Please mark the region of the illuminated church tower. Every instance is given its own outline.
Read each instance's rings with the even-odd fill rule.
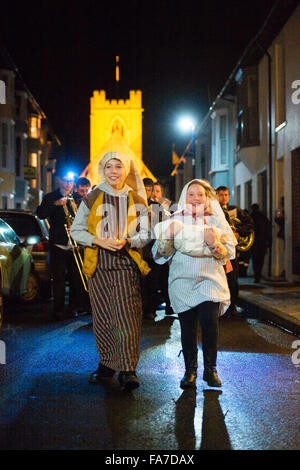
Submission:
[[[106,152],[111,151],[121,151],[130,155],[135,161],[139,169],[142,178],[147,177],[151,178],[155,181],[156,179],[144,163],[142,159],[142,92],[139,90],[130,90],[129,95],[129,99],[107,100],[105,90],[99,91],[94,91],[90,103],[90,162],[84,173],[90,180],[93,185],[99,183],[98,170],[98,164]],[[118,58],[117,56],[116,80],[118,83],[119,77]]]

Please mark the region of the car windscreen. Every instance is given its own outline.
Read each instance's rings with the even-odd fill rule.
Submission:
[[[35,217],[27,214],[11,213],[6,213],[0,212],[0,217],[12,227],[19,237],[26,237],[34,235],[42,236],[41,230]]]
[[[17,235],[11,227],[4,221],[0,219],[0,228],[1,238],[2,238],[8,243],[13,243],[18,245],[20,242],[20,241]]]

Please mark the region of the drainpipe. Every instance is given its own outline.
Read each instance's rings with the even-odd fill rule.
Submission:
[[[269,218],[273,226],[273,162],[272,139],[272,74],[271,66],[272,60],[271,56],[268,51],[263,49],[257,40],[257,43],[261,50],[266,54],[268,62],[268,145],[269,177]],[[269,249],[268,266],[268,276],[271,277],[272,269],[272,244]]]
[[[268,118],[269,122],[268,124],[269,156],[269,218],[273,226],[273,163],[272,140],[272,89],[271,62],[272,61],[271,56],[267,50],[266,53],[268,60]],[[272,269],[272,247],[273,241],[269,249],[268,272],[269,277],[271,277]]]

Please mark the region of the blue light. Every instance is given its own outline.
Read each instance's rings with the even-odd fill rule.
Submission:
[[[75,173],[72,171],[68,171],[66,175],[67,178],[71,180],[71,179],[74,180],[75,178]]]
[[[26,241],[27,241],[28,246],[29,245],[33,245],[38,243],[40,239],[38,236],[29,236]]]

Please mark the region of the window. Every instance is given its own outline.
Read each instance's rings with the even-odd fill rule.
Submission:
[[[2,207],[3,209],[7,209],[8,207],[8,197],[6,196],[2,196]]]
[[[122,124],[119,119],[116,119],[113,124],[112,129],[112,135],[115,131],[116,132],[120,133],[121,136],[124,136],[124,128]]]
[[[1,213],[0,209],[0,218],[4,220],[18,235],[22,237],[26,237],[32,235],[36,235],[42,237],[43,235],[38,222],[35,217],[29,214],[7,213]]]
[[[2,219],[0,222],[0,230],[1,234],[7,243],[21,244],[20,243],[20,241],[17,235],[13,229],[5,222]],[[7,196],[3,196],[2,198],[6,197],[7,199]]]
[[[37,160],[38,158],[37,153],[31,153],[29,156],[29,165],[35,167],[36,169],[37,165]]]
[[[8,127],[7,123],[3,122],[2,121],[1,128],[1,165],[3,168],[7,168],[8,160]]]
[[[6,86],[4,81],[2,79],[1,81],[1,76],[0,79],[0,104],[5,104],[6,102]]]
[[[16,116],[17,118],[20,117],[21,111],[21,97],[20,95],[16,95],[15,98],[15,104]]]
[[[40,136],[41,120],[39,116],[35,116],[34,115],[30,116],[30,121],[29,136],[32,138],[39,138]]]
[[[220,152],[220,164],[222,165],[226,165],[228,160],[227,155],[227,115],[221,115],[219,121],[219,142],[220,148],[219,146]]]
[[[225,170],[228,166],[228,118],[227,111],[222,110],[222,112],[216,112],[214,117],[212,120],[212,171]]]
[[[257,67],[247,67],[241,71],[239,77],[237,99],[237,144],[241,147],[255,146],[259,144],[259,136],[258,91],[258,71]]]
[[[245,183],[245,207],[243,207],[249,211],[252,204],[252,180],[250,180]]]
[[[16,140],[16,153],[15,168],[16,176],[20,176],[21,170],[21,165],[22,147],[22,142],[20,137],[17,137]]]

